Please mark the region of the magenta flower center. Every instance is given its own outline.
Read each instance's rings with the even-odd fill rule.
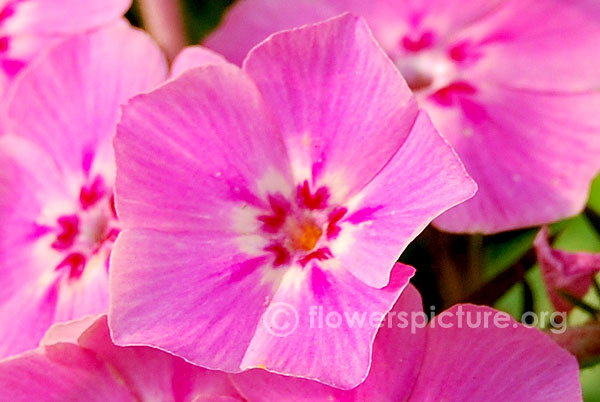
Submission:
[[[265,214],[258,216],[263,234],[268,238],[268,244],[264,250],[270,252],[273,256],[273,266],[278,267],[296,262],[305,267],[312,260],[324,260],[334,257],[327,243],[336,238],[341,230],[338,224],[347,212],[346,208],[333,205],[329,203],[330,195],[329,190],[325,187],[321,187],[312,192],[307,181],[297,186],[295,197],[288,199],[280,194],[268,195],[269,207]]]
[[[473,94],[477,91],[474,86],[461,78],[462,72],[476,63],[482,55],[480,49],[468,41],[461,41],[453,43],[444,42],[432,30],[426,30],[419,33],[410,33],[400,38],[398,47],[389,52],[410,87],[420,99],[429,97],[443,106],[451,106],[455,97]]]
[[[104,181],[101,176],[97,176],[90,184],[81,187],[78,204],[73,213],[59,216],[56,222],[56,226],[51,230],[55,237],[51,245],[53,249],[63,254],[63,260],[56,266],[56,270],[68,269],[70,278],[77,278],[81,276],[89,259],[102,251],[107,251],[107,257],[114,241],[119,232],[119,228],[114,207],[114,198],[110,189],[106,187]]]

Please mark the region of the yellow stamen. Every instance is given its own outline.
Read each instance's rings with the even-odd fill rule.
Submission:
[[[308,223],[300,226],[292,235],[295,249],[301,249],[307,251],[312,250],[316,245],[318,241],[322,234],[322,230],[313,222]]]

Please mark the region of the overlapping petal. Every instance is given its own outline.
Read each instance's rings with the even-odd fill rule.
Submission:
[[[200,46],[190,46],[183,49],[175,58],[171,66],[171,77],[176,77],[179,75],[192,68],[199,67],[211,64],[217,64],[225,62],[225,58],[221,55],[207,48]]]
[[[273,297],[272,303],[273,309],[267,310],[262,323],[258,327],[242,363],[242,368],[267,367],[269,371],[317,380],[341,389],[352,389],[363,381],[369,371],[372,345],[380,323],[403,291],[414,274],[414,268],[399,264],[393,269],[389,284],[381,289],[372,288],[359,281],[351,273],[324,271],[315,263],[292,283],[283,283]],[[284,306],[293,310],[296,315],[288,319],[294,328],[283,327],[284,323],[277,323],[279,311]],[[287,330],[294,330],[287,335]]]
[[[371,32],[363,20],[348,16],[306,28],[278,33],[252,51],[244,63],[243,69],[253,78],[278,122],[287,145],[291,163],[297,180],[312,179],[313,183],[336,187],[335,197],[342,201],[366,185],[397,151],[407,138],[416,118],[417,112],[416,100],[392,63],[374,41]]]
[[[420,374],[411,394],[411,399],[416,401],[449,399],[456,402],[477,400],[496,401],[521,401],[525,394],[528,401],[581,401],[581,388],[578,378],[578,366],[575,358],[554,343],[548,336],[533,328],[529,328],[517,323],[507,314],[490,308],[470,305],[458,305],[439,315],[429,324],[427,332],[427,348]]]
[[[169,400],[186,401],[209,400],[240,401],[241,399],[225,373],[206,370],[192,365],[167,353],[147,347],[132,347],[124,348],[115,346],[110,339],[106,316],[92,317],[51,328],[45,339],[45,343],[37,349],[12,358],[0,363],[0,384],[3,390],[2,400],[21,401],[88,401],[106,401]]]
[[[255,369],[231,376],[232,381],[242,394],[251,401],[272,402],[286,400],[324,402],[333,400],[343,402],[358,401],[383,402],[404,400],[408,395],[419,371],[425,346],[425,327],[415,328],[413,333],[408,324],[411,314],[422,312],[422,304],[419,292],[410,284],[404,291],[396,303],[389,317],[383,320],[373,347],[372,364],[368,376],[364,382],[353,390],[345,391],[305,379],[276,375],[261,369]],[[402,319],[406,319],[404,329],[398,329],[402,324]]]
[[[3,391],[2,400],[7,401],[24,402],[34,400],[42,402],[61,401],[78,401],[83,400],[97,402],[109,400],[117,402],[134,401],[133,395],[122,385],[117,382],[107,366],[96,359],[92,352],[84,350],[73,344],[60,343],[45,348],[44,353],[32,351],[0,363],[0,381]]]
[[[167,350],[205,367],[218,368],[232,372],[240,371],[240,366],[262,316],[268,306],[274,292],[273,283],[262,283],[267,265],[266,261],[243,254],[230,239],[200,231],[188,234],[162,233],[153,230],[135,229],[122,232],[114,247],[111,263],[111,304],[110,319],[111,329],[116,342],[123,345],[145,344]]]
[[[471,401],[476,400],[521,402],[525,394],[528,401],[581,401],[581,390],[578,379],[578,365],[573,356],[555,344],[548,336],[533,328],[527,328],[511,319],[509,315],[489,308],[470,305],[458,305],[440,314],[424,329],[424,317],[416,318],[422,311],[421,301],[417,291],[409,286],[385,321],[393,325],[381,327],[375,342],[371,371],[365,382],[353,390],[343,391],[305,380],[271,374],[261,370],[253,370],[231,377],[242,394],[250,400],[273,401],[287,400],[304,401],[416,401]]]
[[[380,287],[387,283],[388,265],[396,261],[404,249],[434,218],[449,208],[473,196],[476,190],[476,186],[451,148],[437,133],[426,113],[421,112],[418,117],[407,140],[374,180],[364,187],[350,202],[351,207],[347,218],[350,234],[348,239],[344,239],[339,246],[340,259],[349,266],[353,274],[371,286]],[[351,226],[352,221],[360,222],[355,228]],[[387,265],[378,263],[387,261]],[[339,224],[344,227],[344,220]]]

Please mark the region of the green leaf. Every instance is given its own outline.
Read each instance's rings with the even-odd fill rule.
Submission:
[[[600,364],[592,367],[586,368],[581,370],[581,374],[580,376],[583,390],[584,400],[586,402],[600,402]]]
[[[487,245],[484,251],[484,270],[483,275],[485,280],[491,279],[509,267],[522,257],[532,247],[532,243],[538,230],[536,229],[517,232],[512,236],[504,240],[499,240]]]

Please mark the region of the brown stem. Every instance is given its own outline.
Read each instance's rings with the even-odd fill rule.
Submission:
[[[446,308],[460,300],[462,293],[461,289],[463,281],[456,259],[452,251],[453,250],[451,237],[444,233],[440,232],[434,228],[430,227],[422,233],[422,238],[428,247],[430,257],[432,258],[430,268],[436,281],[437,291],[441,303],[441,307]]]

